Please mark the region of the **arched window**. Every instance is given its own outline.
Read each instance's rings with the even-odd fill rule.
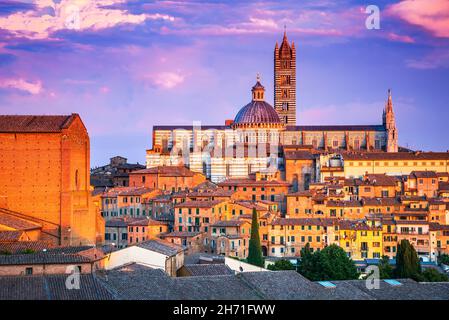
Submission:
[[[336,149],[339,147],[338,139],[337,138],[333,138],[332,142],[332,146],[335,150]]]

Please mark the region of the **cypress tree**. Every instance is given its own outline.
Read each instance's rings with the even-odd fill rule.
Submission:
[[[404,239],[399,243],[397,248],[396,263],[396,278],[414,278],[418,277],[421,272],[421,269],[419,259],[415,249],[409,242],[409,241]]]
[[[260,267],[264,267],[264,260],[262,254],[259,233],[259,227],[257,213],[255,207],[252,214],[251,237],[249,243],[249,249],[247,261],[249,263]]]

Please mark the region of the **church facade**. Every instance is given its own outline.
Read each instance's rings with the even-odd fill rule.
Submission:
[[[296,50],[294,42],[290,44],[285,33],[280,47],[276,42],[274,53],[274,107],[265,101],[265,89],[258,78],[251,90],[251,101],[241,108],[233,120],[228,120],[222,125],[163,126],[159,125],[153,127],[153,149],[147,150],[146,163],[148,168],[163,165],[185,165],[194,171],[202,172],[215,183],[228,178],[246,177],[250,174],[259,171],[284,169],[284,149],[307,147],[322,153],[343,151],[384,152],[398,152],[398,136],[390,90],[382,117],[382,123],[373,125],[296,125]]]

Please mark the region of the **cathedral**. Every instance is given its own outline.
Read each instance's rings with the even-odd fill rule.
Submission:
[[[148,168],[163,165],[185,165],[194,171],[202,172],[215,183],[228,178],[243,178],[255,172],[275,170],[284,170],[284,150],[307,148],[321,154],[343,151],[384,152],[398,152],[398,138],[392,102],[391,91],[389,91],[382,118],[382,123],[375,125],[298,125],[296,119],[296,50],[294,42],[290,43],[285,32],[281,44],[276,43],[274,50],[274,107],[265,100],[265,89],[258,75],[256,83],[251,89],[251,101],[240,109],[233,120],[226,120],[223,125],[187,125],[172,126],[158,125],[153,127],[153,148],[147,151],[146,161]]]

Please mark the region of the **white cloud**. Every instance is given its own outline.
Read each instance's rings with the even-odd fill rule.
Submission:
[[[20,78],[18,79],[6,79],[0,80],[0,88],[11,89],[15,89],[23,91],[28,93],[34,95],[38,94],[43,90],[41,81],[31,82]]]
[[[59,3],[52,0],[33,0],[38,10],[21,11],[0,18],[0,29],[4,29],[9,31],[16,35],[32,39],[43,39],[48,38],[56,31],[65,29],[84,30],[88,29],[95,30],[109,28],[121,24],[141,24],[147,19],[173,21],[175,17],[158,13],[152,14],[132,14],[127,11],[122,9],[108,8],[106,7],[125,2],[125,0],[61,0]],[[55,14],[50,14],[52,10]]]

